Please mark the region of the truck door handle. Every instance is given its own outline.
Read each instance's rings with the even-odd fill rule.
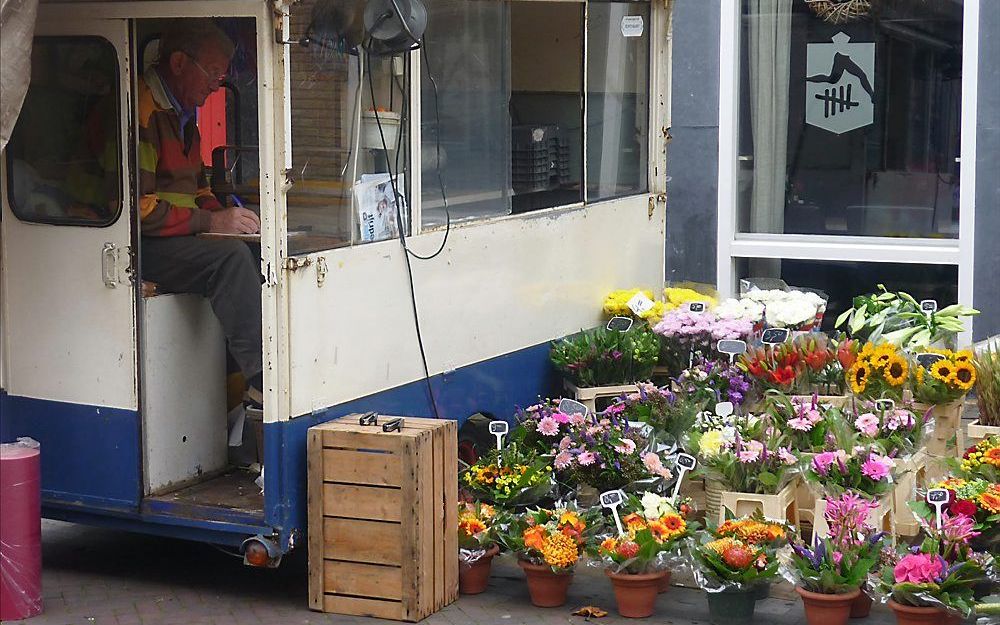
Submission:
[[[119,250],[113,243],[107,242],[103,245],[102,254],[102,276],[104,283],[107,288],[116,288],[119,284],[117,268],[118,266],[118,258]]]

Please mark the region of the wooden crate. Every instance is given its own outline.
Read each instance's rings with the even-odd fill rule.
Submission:
[[[405,418],[402,431],[385,433],[380,426],[360,426],[357,414],[309,428],[308,441],[309,599],[311,609],[327,612],[416,622],[458,599],[457,496],[457,423],[450,420]],[[380,416],[380,424],[394,417]]]
[[[976,445],[981,441],[986,438],[1000,434],[1000,426],[990,426],[980,425],[978,420],[967,425],[967,433],[962,450],[964,454],[964,449]]]
[[[895,521],[896,531],[900,536],[912,537],[919,534],[921,527],[919,522],[908,507],[907,502],[915,499],[916,490],[925,488],[927,484],[927,457],[923,450],[919,450],[915,453],[897,461],[900,475],[893,493],[895,510]]]
[[[727,491],[721,493],[720,505],[717,520],[720,525],[725,519],[726,509],[730,510],[737,518],[748,515],[760,510],[766,518],[786,522],[793,526],[798,527],[799,523],[798,508],[796,498],[797,480],[793,480],[780,491],[774,495],[767,495]]]
[[[596,401],[600,398],[617,398],[624,394],[638,393],[638,385],[634,384],[579,388],[566,380],[565,385],[566,390],[572,394],[572,398],[578,401],[584,405],[592,412],[596,412]]]

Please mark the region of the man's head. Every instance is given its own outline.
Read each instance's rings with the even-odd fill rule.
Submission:
[[[184,108],[189,109],[202,105],[210,94],[218,89],[228,70],[230,61],[234,53],[234,45],[225,33],[219,29],[210,18],[179,19],[172,22],[161,36],[159,55],[157,63],[160,75],[165,81],[170,90]]]

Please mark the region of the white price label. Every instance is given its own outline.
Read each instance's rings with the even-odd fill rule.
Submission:
[[[641,37],[644,31],[644,21],[642,16],[623,16],[621,23],[621,31],[623,36],[627,38],[637,37]]]
[[[639,292],[630,299],[627,303],[627,305],[632,312],[637,316],[639,316],[653,308],[655,302],[644,293]]]

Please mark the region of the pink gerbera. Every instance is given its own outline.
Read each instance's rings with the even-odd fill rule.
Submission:
[[[582,466],[589,466],[594,464],[597,460],[597,456],[593,452],[585,451],[580,454],[577,458],[577,462]]]
[[[557,470],[564,470],[572,464],[572,454],[567,451],[562,451],[556,455],[554,461],[554,465]]]
[[[538,422],[537,431],[544,436],[555,436],[559,434],[559,425],[555,419],[547,416],[543,418]]]

